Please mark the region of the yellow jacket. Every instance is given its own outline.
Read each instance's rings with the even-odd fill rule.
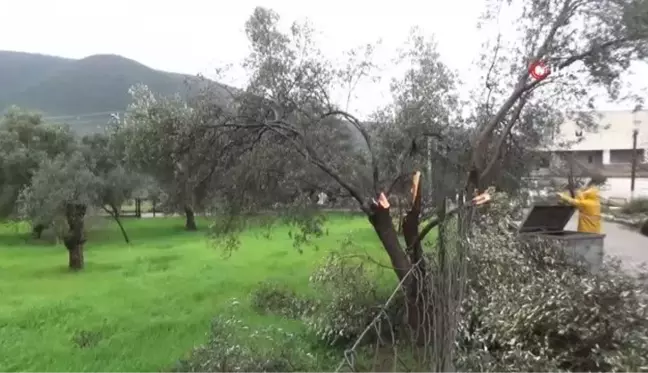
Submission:
[[[601,233],[601,212],[599,192],[598,188],[594,187],[590,187],[577,193],[575,199],[566,194],[560,194],[561,199],[566,202],[577,208],[579,212],[578,223],[578,232]]]

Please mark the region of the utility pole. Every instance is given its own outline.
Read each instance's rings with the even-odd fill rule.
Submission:
[[[428,151],[427,158],[427,179],[429,197],[431,198],[432,196],[433,184],[432,186],[433,181],[432,172],[432,147],[433,145],[432,140],[428,135],[427,140],[427,153]]]
[[[637,145],[638,129],[635,128],[633,131],[633,144],[632,157],[631,180],[631,187],[630,185],[631,193],[631,198],[634,198],[635,183],[638,153],[637,152]]]

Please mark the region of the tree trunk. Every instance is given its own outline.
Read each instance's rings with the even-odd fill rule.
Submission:
[[[141,218],[142,217],[141,210],[141,199],[137,198],[136,200],[135,198],[135,209],[136,209],[135,213],[137,218]]]
[[[119,217],[119,215],[115,215],[114,218],[114,219],[118,225],[125,241],[127,244],[130,243],[130,240],[128,235],[123,226]]]
[[[432,302],[431,282],[427,281],[426,274],[426,264],[423,258],[423,252],[422,243],[419,239],[419,229],[421,210],[421,182],[415,181],[413,187],[413,197],[412,206],[403,219],[401,227],[407,248],[406,253],[413,266],[409,281],[407,283],[406,293],[408,309],[407,320],[413,338],[419,345],[423,345],[430,341],[432,330]]]
[[[425,273],[423,263],[419,262],[416,268],[412,267],[414,263],[408,256],[407,251],[403,250],[398,239],[397,231],[393,224],[389,209],[378,206],[373,206],[373,213],[369,219],[390,258],[392,265],[397,276],[401,281],[408,276],[402,284],[406,298],[407,314],[407,322],[413,338],[421,345],[425,344],[430,338],[432,327],[432,318],[430,314],[431,307],[428,284],[424,279]],[[406,241],[413,243],[417,241],[412,236],[406,236]],[[411,218],[407,227],[403,227],[404,231],[414,222]],[[422,247],[419,241],[414,247]],[[417,255],[422,256],[422,251],[417,251]],[[419,226],[415,226],[417,232]],[[418,233],[414,236],[418,237]]]
[[[124,238],[126,243],[130,243],[130,240],[121,222],[119,211],[114,205],[109,205],[110,208],[109,208],[105,206],[103,207],[105,211],[111,215],[119,227],[123,237]]]
[[[184,209],[186,220],[185,229],[188,231],[195,231],[197,230],[197,226],[195,220],[195,215],[193,209],[189,206],[185,206]]]
[[[68,204],[66,207],[66,218],[69,229],[68,233],[64,239],[64,243],[69,253],[69,268],[76,271],[83,269],[84,265],[84,252],[83,254],[85,240],[84,231],[84,219],[86,212],[86,206],[82,204]]]
[[[411,265],[405,253],[402,249],[388,209],[377,206],[373,206],[373,212],[369,218],[369,219],[383,246],[387,252],[395,272],[399,280],[402,280],[409,271]]]
[[[32,234],[34,238],[39,239],[42,237],[42,234],[45,229],[45,225],[41,224],[37,224],[33,227],[32,232]]]
[[[648,219],[641,224],[640,230],[641,234],[648,237]]]

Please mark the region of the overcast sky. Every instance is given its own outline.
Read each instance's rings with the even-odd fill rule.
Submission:
[[[75,58],[81,58],[95,54],[118,54],[138,61],[156,69],[192,74],[201,73],[209,75],[220,65],[239,62],[247,53],[247,44],[243,30],[244,23],[255,7],[260,5],[271,8],[278,12],[286,22],[308,18],[319,33],[320,46],[326,55],[336,56],[343,50],[379,39],[384,40],[377,57],[379,63],[386,65],[407,36],[412,26],[420,26],[426,34],[434,34],[438,42],[438,49],[444,61],[459,73],[464,82],[473,84],[479,75],[472,66],[481,44],[489,36],[475,28],[484,3],[480,0],[443,1],[435,0],[409,0],[389,1],[347,0],[307,1],[281,0],[238,0],[234,1],[200,0],[167,1],[135,0],[80,1],[76,0],[8,0],[3,2],[0,26],[0,49],[40,53]],[[359,88],[352,108],[364,115],[388,99],[387,78],[379,85],[367,83]],[[605,105],[604,109],[625,107]]]

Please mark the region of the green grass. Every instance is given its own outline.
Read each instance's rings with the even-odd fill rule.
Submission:
[[[259,230],[251,229],[241,236],[242,247],[228,258],[206,238],[205,232],[183,232],[183,220],[175,218],[141,219],[123,219],[133,243],[126,246],[115,225],[103,223],[89,231],[86,247],[86,269],[78,274],[67,271],[67,254],[63,246],[29,242],[26,226],[0,226],[0,371],[158,371],[168,369],[195,346],[204,342],[210,321],[214,316],[231,310],[234,299],[241,301],[237,315],[251,325],[282,323],[289,328],[300,328],[299,322],[255,314],[248,306],[248,296],[260,281],[279,280],[300,291],[308,289],[308,275],[328,250],[340,248],[340,242],[350,235],[381,259],[385,259],[372,230],[365,218],[336,215],[327,222],[328,234],[316,240],[320,250],[308,247],[299,255],[288,235],[288,227],[280,226],[274,229],[270,238],[265,238]],[[207,221],[199,221],[201,227],[206,229]]]

